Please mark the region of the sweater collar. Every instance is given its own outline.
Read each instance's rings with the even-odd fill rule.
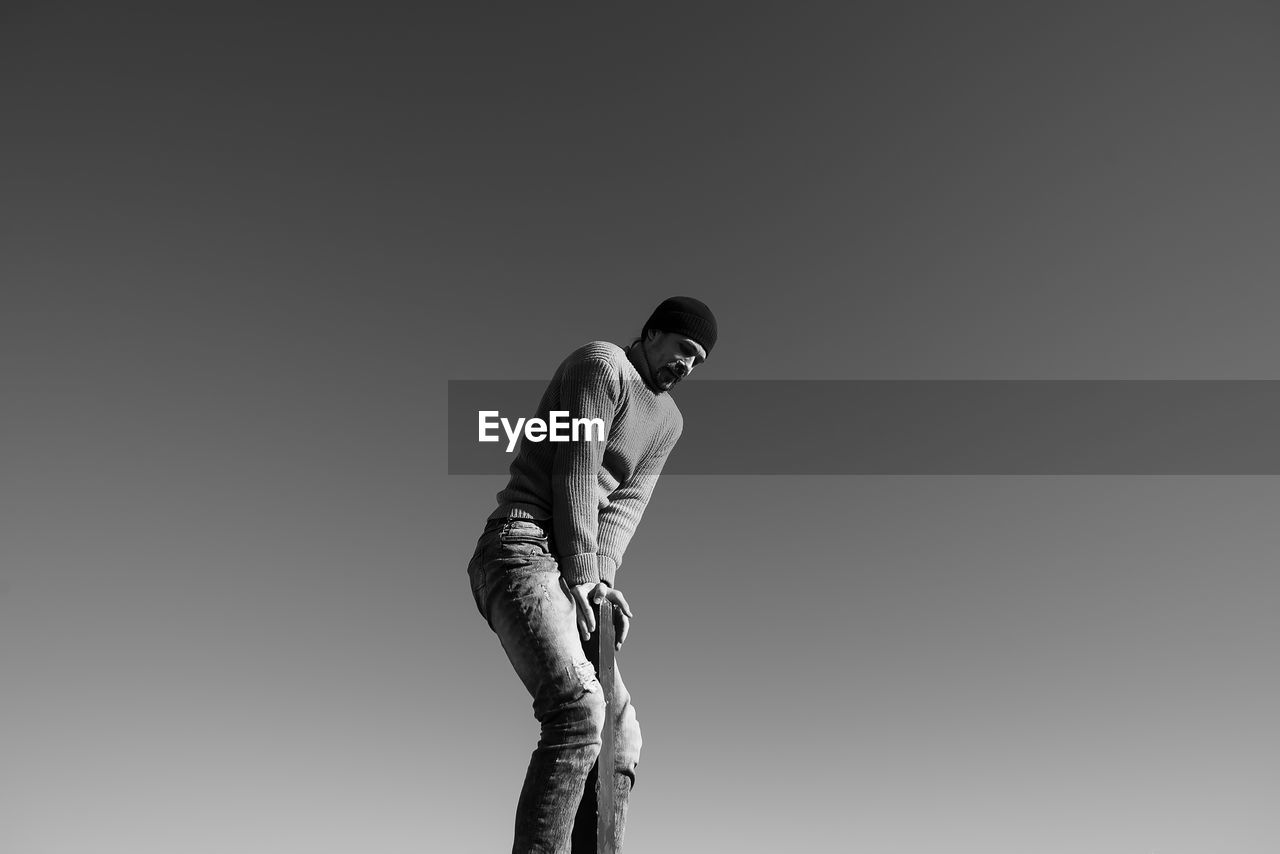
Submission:
[[[648,389],[657,396],[666,392],[656,387],[642,350],[642,343],[637,342],[625,348],[626,355]]]

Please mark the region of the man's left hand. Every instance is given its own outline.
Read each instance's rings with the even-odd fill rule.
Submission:
[[[612,602],[615,622],[615,649],[620,649],[629,631],[629,627],[633,614],[622,592],[602,581],[571,586],[570,591],[577,607],[577,623],[583,642],[587,642],[596,628],[596,605],[605,598]]]

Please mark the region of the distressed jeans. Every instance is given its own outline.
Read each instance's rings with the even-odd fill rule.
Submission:
[[[531,696],[534,715],[542,730],[531,757],[516,810],[513,854],[593,854],[596,850],[596,783],[600,762],[615,775],[615,850],[621,852],[628,803],[642,742],[635,711],[619,672],[615,666],[615,757],[600,757],[606,706],[598,675],[598,631],[584,647],[578,630],[575,606],[567,583],[561,576],[550,535],[550,524],[522,519],[494,519],[486,525],[467,570],[475,604],[500,641],[514,669]]]

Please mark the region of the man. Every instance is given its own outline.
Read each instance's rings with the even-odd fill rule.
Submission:
[[[567,410],[571,418],[600,418],[604,424],[603,439],[591,430],[579,442],[522,442],[467,570],[474,599],[531,696],[542,734],[530,761],[516,812],[514,854],[595,853],[597,764],[615,775],[615,850],[621,851],[627,806],[641,747],[640,731],[630,697],[615,667],[615,757],[599,757],[606,706],[598,679],[597,606],[603,598],[614,604],[618,648],[626,638],[633,613],[614,581],[625,550],[641,518],[663,466],[682,431],[682,416],[668,392],[706,359],[717,338],[717,322],[706,304],[685,296],[663,301],[645,323],[640,337],[625,349],[607,342],[593,342],[574,351],[560,364],[540,401],[537,416],[547,421],[552,410]]]

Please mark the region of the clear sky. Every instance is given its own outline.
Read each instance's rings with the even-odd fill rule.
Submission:
[[[469,598],[464,568],[503,477],[446,474],[448,379],[546,379],[569,350],[595,338],[626,343],[662,297],[691,293],[716,309],[721,342],[694,378],[737,379],[1277,379],[1280,260],[1280,13],[1266,3],[903,4],[469,4],[454,11],[389,4],[8,2],[0,19],[0,850],[4,854],[390,854],[507,851],[515,801],[537,730],[526,694]],[[660,483],[617,579],[638,617],[620,659],[646,737],[629,827],[628,853],[803,850],[909,854],[1270,854],[1280,849],[1278,479],[1269,477],[673,476]]]

